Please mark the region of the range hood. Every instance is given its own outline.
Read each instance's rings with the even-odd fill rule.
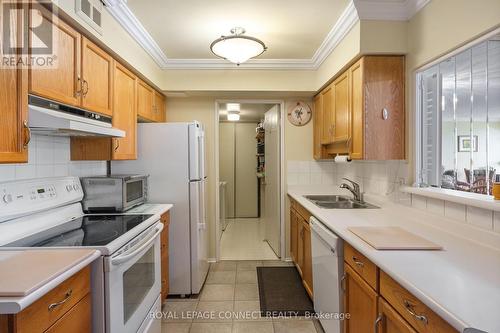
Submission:
[[[125,137],[125,131],[111,127],[112,119],[111,117],[58,103],[50,100],[30,95],[28,108],[29,110],[29,127],[32,132],[37,134],[53,136],[77,136],[106,137]]]

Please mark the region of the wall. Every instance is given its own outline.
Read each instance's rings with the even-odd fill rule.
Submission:
[[[5,181],[26,179],[42,177],[67,176],[85,176],[102,175],[106,174],[106,162],[74,162],[70,161],[70,147],[69,138],[59,137],[53,137],[37,135],[33,135],[28,147],[29,159],[28,163],[22,164],[0,164],[0,181]]]

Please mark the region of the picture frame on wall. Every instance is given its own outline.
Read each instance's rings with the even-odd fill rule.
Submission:
[[[461,135],[463,136],[458,136],[458,152],[471,152],[471,136],[467,135]],[[478,152],[478,137],[479,136],[475,135],[472,138],[472,146],[473,152]]]

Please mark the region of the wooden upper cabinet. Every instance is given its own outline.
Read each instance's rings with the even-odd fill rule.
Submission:
[[[112,108],[113,98],[113,58],[99,47],[84,37],[82,40],[82,94],[82,107],[89,110],[112,116],[113,112]]]
[[[114,88],[113,107],[114,111],[113,116],[113,126],[126,131],[126,137],[113,139],[113,147],[112,156],[114,160],[125,160],[137,158],[137,144],[136,140],[137,130],[136,88],[136,76],[122,65],[115,61],[114,72]]]
[[[314,99],[313,122],[313,156],[315,160],[319,160],[325,158],[324,152],[324,148],[321,142],[322,138],[323,111],[322,106],[322,94],[317,94]]]
[[[394,310],[383,298],[379,298],[378,305],[378,317],[376,329],[375,333],[417,333],[404,319],[401,315]]]
[[[363,99],[364,101],[363,92],[363,63],[362,59],[349,68],[349,81],[351,94],[350,95],[351,114],[350,143],[350,155],[351,159],[362,159],[364,150],[364,112]]]
[[[142,119],[152,121],[154,118],[153,110],[154,96],[154,90],[146,83],[138,78],[137,83],[137,115]]]
[[[332,130],[333,134],[333,142],[344,142],[348,140],[350,132],[349,129],[350,120],[349,99],[349,77],[348,72],[345,72],[333,82],[333,92],[334,96],[333,101],[332,115],[336,121],[333,122],[334,126]]]
[[[52,14],[47,11],[40,11],[42,16],[41,20],[46,21],[39,27],[51,26],[56,36],[53,41],[54,55],[57,57],[54,63],[54,68],[50,69],[46,68],[32,68],[29,72],[29,91],[33,94],[67,104],[75,106],[80,106],[80,95],[81,84],[80,80],[81,50],[81,35],[75,30],[61,20],[52,20]],[[33,33],[29,33],[29,43],[30,47],[36,45]]]
[[[157,122],[165,122],[166,120],[166,113],[165,96],[162,94],[156,91],[154,91],[154,97],[153,116],[153,120]]]
[[[1,112],[0,123],[0,163],[20,163],[28,161],[28,145],[30,138],[29,130],[27,126],[28,85],[28,71],[20,67],[15,67],[11,68],[0,68],[0,108]],[[11,20],[11,31],[17,32],[11,35],[22,38],[22,31],[20,24],[23,22],[21,18],[21,11],[19,11],[19,15],[17,20]],[[6,56],[3,52],[3,48],[0,48],[0,56]],[[3,5],[4,1],[0,0],[0,5]]]
[[[378,295],[347,263],[345,266],[345,278],[344,283],[345,289],[343,313],[350,313],[350,318],[344,321],[345,328],[344,333],[374,332],[375,321],[377,318],[377,307]]]
[[[363,158],[369,160],[397,160],[405,158],[405,93],[404,89],[405,71],[405,62],[403,56],[367,56],[363,58],[363,84],[365,124],[364,141],[365,145]]]
[[[333,112],[333,102],[334,104],[333,97],[334,99],[332,85],[330,85],[321,92],[322,98],[322,118],[323,124],[322,129],[321,142],[323,145],[333,143],[333,129],[335,125],[335,120]]]
[[[340,154],[349,154],[352,159],[377,160],[400,160],[405,158],[405,112],[404,79],[405,63],[404,56],[364,56],[344,72],[339,75],[331,84],[320,93],[322,97],[322,137],[321,142],[327,154],[331,155]]]

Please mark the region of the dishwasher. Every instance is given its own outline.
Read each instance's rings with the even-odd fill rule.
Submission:
[[[336,317],[342,313],[342,299],[341,278],[343,274],[343,248],[342,239],[337,236],[318,220],[311,216],[310,221],[311,231],[313,284],[314,288],[314,309],[318,316],[325,333],[338,333],[342,332],[342,321]]]

